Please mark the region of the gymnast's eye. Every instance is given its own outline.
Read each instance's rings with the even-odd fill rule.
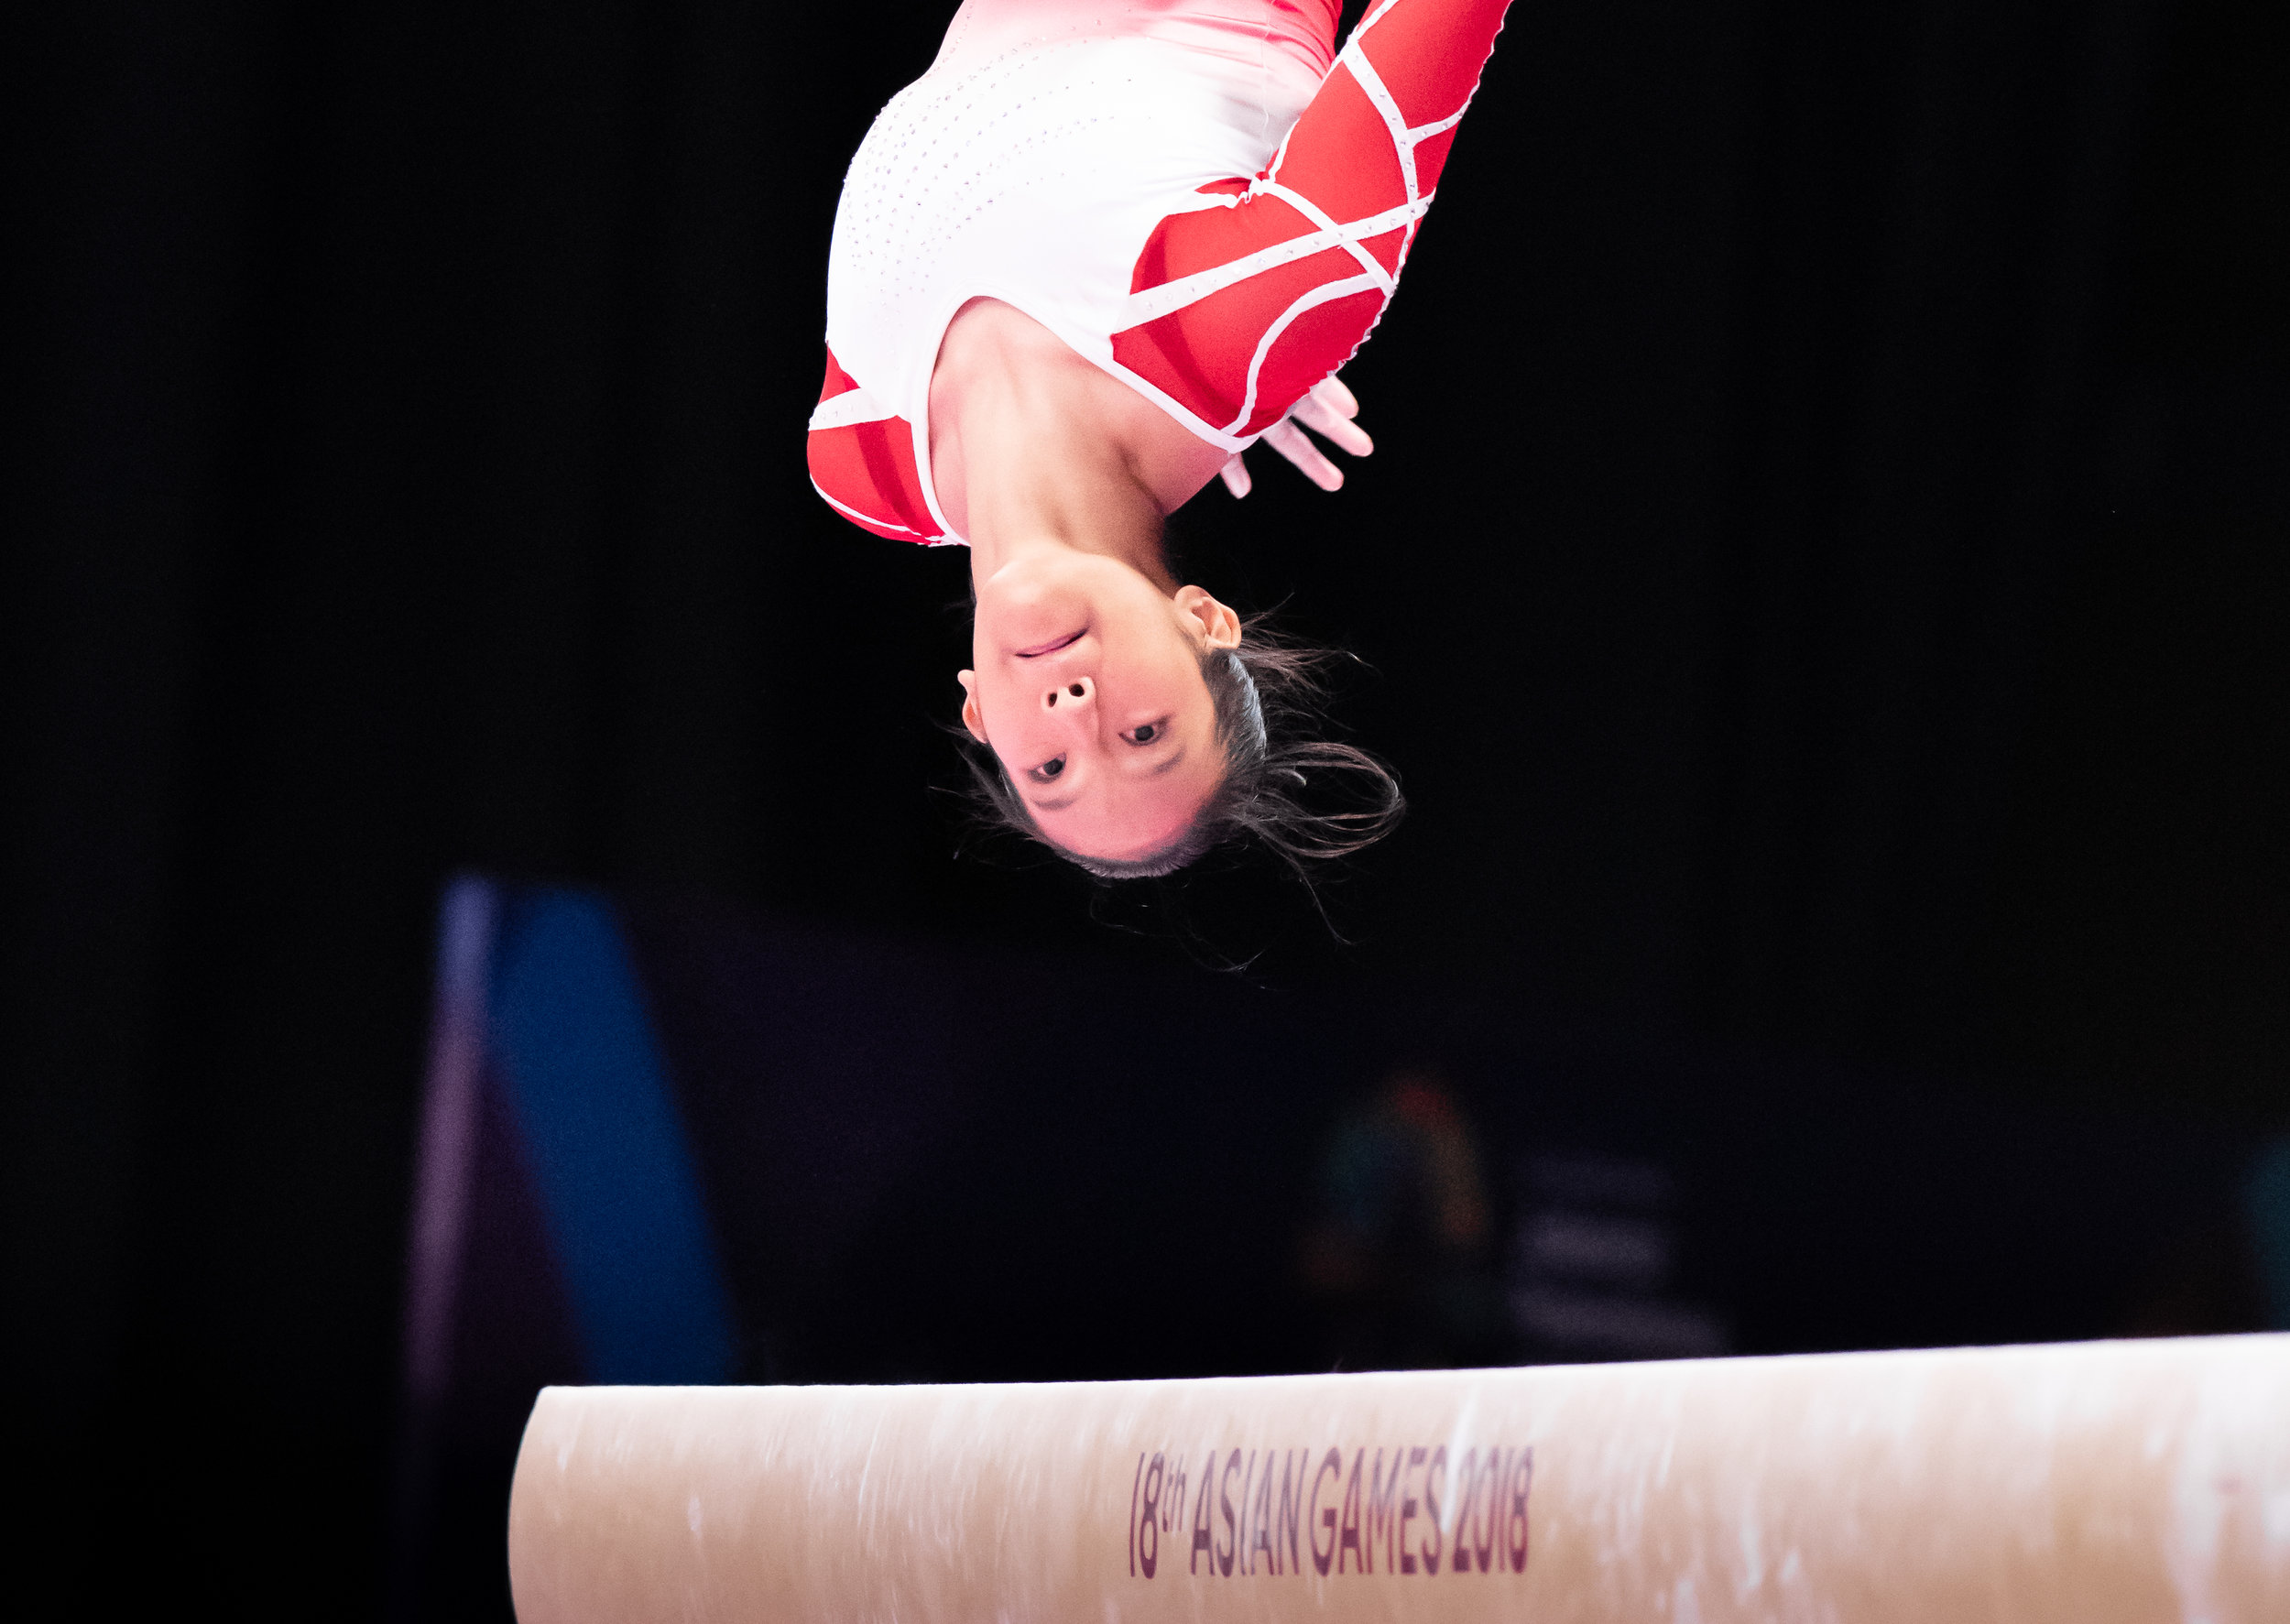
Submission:
[[[1063,770],[1066,759],[1061,756],[1052,758],[1037,767],[1028,769],[1028,777],[1037,783],[1047,783],[1055,779]]]
[[[1147,723],[1140,725],[1123,736],[1131,744],[1140,746],[1150,743],[1160,736],[1165,724],[1160,723]]]

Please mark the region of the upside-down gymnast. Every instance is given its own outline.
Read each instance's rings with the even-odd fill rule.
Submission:
[[[835,221],[829,267],[826,379],[808,435],[812,483],[838,511],[880,537],[971,547],[974,669],[959,672],[974,776],[998,817],[1106,878],[1167,874],[1229,837],[1253,834],[1298,866],[1374,840],[1399,814],[1399,786],[1374,758],[1348,745],[1304,737],[1315,657],[1173,576],[1164,543],[1164,518],[1220,474],[1236,496],[1249,487],[1240,452],[1262,438],[1327,490],[1342,477],[1296,424],[1358,455],[1371,449],[1338,372],[1390,301],[1509,0],[1376,0],[1338,53],[1336,0],[965,0],[929,71],[884,107],[851,163]],[[1353,781],[1347,811],[1309,811],[1303,792],[1312,777]]]

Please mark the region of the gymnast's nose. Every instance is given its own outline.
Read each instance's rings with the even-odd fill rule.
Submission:
[[[1041,703],[1045,712],[1061,718],[1079,719],[1090,713],[1094,706],[1096,695],[1094,681],[1089,676],[1069,677],[1044,691]]]

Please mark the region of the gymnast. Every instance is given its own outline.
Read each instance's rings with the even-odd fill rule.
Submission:
[[[1337,374],[1389,303],[1509,0],[1375,0],[1339,53],[1336,0],[965,0],[930,71],[885,106],[852,160],[829,254],[826,380],[808,433],[812,484],[836,510],[876,535],[925,545],[968,544],[975,602],[972,669],[959,672],[971,771],[993,816],[1106,879],[1165,875],[1229,839],[1253,835],[1298,869],[1379,838],[1403,805],[1390,771],[1355,746],[1306,736],[1325,657],[1175,579],[1164,540],[1164,518],[1218,474],[1236,497],[1250,488],[1241,452],[1260,439],[1331,492],[1343,477],[1298,425],[1358,456],[1372,449]]]

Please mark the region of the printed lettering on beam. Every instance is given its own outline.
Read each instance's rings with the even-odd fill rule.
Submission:
[[[1182,1577],[1221,1580],[1484,1577],[1524,1575],[1529,1562],[1532,1447],[1471,1445],[1454,1457],[1447,1444],[1347,1443],[1268,1449],[1219,1444],[1198,1456],[1199,1471],[1185,1470],[1187,1454],[1167,1449],[1140,1453],[1131,1466],[1131,1491],[1124,1541],[1129,1575],[1143,1581],[1168,1577],[1165,1540],[1178,1539]]]

